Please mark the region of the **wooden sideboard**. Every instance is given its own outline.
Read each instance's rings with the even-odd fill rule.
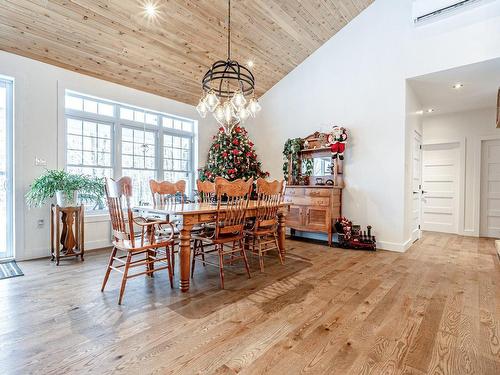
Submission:
[[[326,233],[328,236],[328,244],[331,246],[334,220],[342,215],[342,188],[338,186],[318,186],[310,185],[306,186],[292,185],[286,187],[284,202],[290,204],[286,218],[286,226],[294,231],[295,230],[310,232]]]

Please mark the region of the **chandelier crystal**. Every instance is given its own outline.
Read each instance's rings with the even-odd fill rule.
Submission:
[[[203,95],[196,108],[201,117],[205,118],[207,113],[211,113],[217,121],[225,130],[226,134],[230,134],[235,125],[245,121],[250,117],[254,117],[262,109],[255,96],[255,79],[251,71],[246,67],[231,59],[231,0],[228,0],[228,30],[227,61],[220,60],[215,62],[203,77],[202,82]]]

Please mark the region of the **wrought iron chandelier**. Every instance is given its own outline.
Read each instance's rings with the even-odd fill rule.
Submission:
[[[205,118],[208,112],[212,113],[218,123],[222,125],[226,133],[230,134],[235,125],[246,120],[251,116],[254,117],[262,109],[255,96],[255,79],[251,71],[246,67],[231,59],[231,0],[228,0],[228,26],[227,49],[227,61],[220,60],[215,62],[203,77],[202,82],[203,95],[196,108],[201,117]]]

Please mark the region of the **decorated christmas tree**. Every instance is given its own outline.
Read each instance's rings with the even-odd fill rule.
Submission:
[[[203,181],[207,180],[214,181],[217,176],[223,177],[230,181],[242,178],[246,180],[252,177],[256,179],[260,177],[268,177],[270,173],[262,171],[261,162],[258,161],[256,153],[254,149],[254,144],[249,140],[247,130],[243,127],[235,126],[230,135],[227,135],[221,126],[217,134],[213,136],[213,142],[209,150],[207,162],[205,166],[199,170],[199,178]]]

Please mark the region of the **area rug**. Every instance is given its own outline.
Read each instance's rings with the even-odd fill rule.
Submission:
[[[15,261],[8,261],[10,262],[0,263],[0,279],[4,279],[14,277],[21,276],[25,275],[24,274]]]

